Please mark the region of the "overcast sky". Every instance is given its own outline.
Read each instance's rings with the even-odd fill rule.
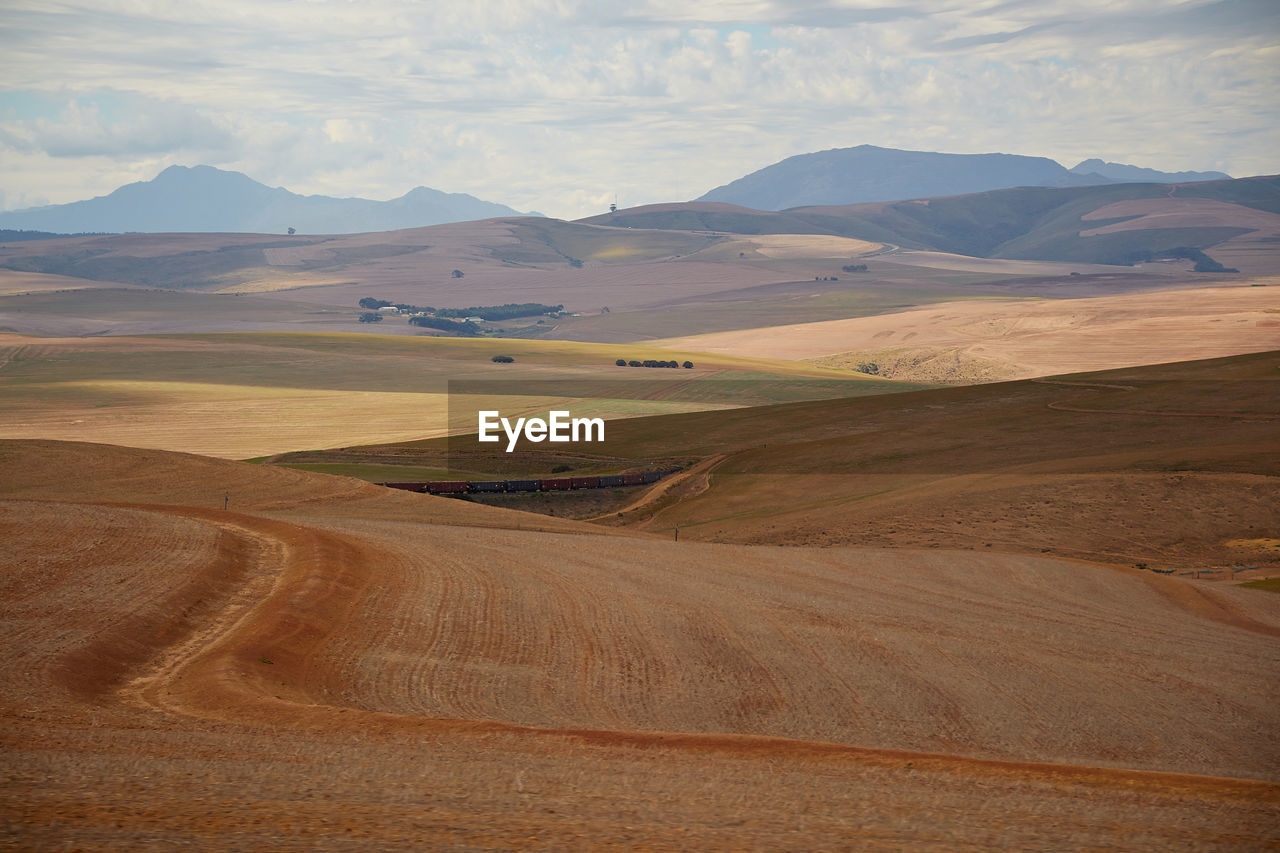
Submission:
[[[1129,0],[877,3],[873,0],[718,0],[467,0],[459,2],[268,0],[207,2],[0,0],[0,207],[7,209],[100,196],[126,182],[151,179],[167,165],[209,164],[298,192],[387,199],[422,184],[569,219],[600,212],[616,197],[621,206],[687,200],[790,155],[859,144],[960,153],[997,152],[1049,156],[1069,167],[1089,156],[1167,170],[1221,170],[1237,176],[1280,172],[1280,2]]]

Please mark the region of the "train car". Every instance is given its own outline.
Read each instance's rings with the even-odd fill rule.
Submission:
[[[375,484],[386,487],[417,492],[423,492],[428,484],[425,482],[385,482]]]
[[[537,479],[530,480],[507,480],[507,491],[511,492],[518,491],[539,491],[541,488],[541,481]]]
[[[431,481],[426,484],[426,491],[433,494],[443,494],[464,493],[468,491],[468,484],[464,481]]]
[[[507,485],[506,481],[469,481],[467,484],[469,492],[480,492],[489,493],[506,491]]]
[[[599,488],[601,479],[597,476],[570,477],[572,489]]]
[[[642,473],[636,472],[631,473],[625,473],[621,475],[625,485],[637,485],[644,482]]]
[[[624,485],[624,477],[621,475],[603,475],[598,478],[600,488],[616,487]]]
[[[647,471],[642,473],[641,478],[642,483],[647,484],[656,482],[661,478],[662,474],[656,471]]]
[[[572,478],[543,478],[541,481],[541,491],[549,491],[570,490],[572,487]]]

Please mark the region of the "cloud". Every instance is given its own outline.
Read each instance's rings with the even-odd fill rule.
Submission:
[[[104,157],[134,157],[161,154],[191,152],[214,156],[233,148],[233,139],[229,133],[191,107],[152,101],[144,97],[107,95],[80,97],[69,100],[55,117],[0,121],[0,143],[24,153],[39,151],[56,158]]]
[[[216,4],[157,4],[126,1],[48,4],[11,0],[0,36],[0,76],[15,107],[7,113],[0,93],[0,187],[66,201],[104,191],[172,163],[210,162],[295,191],[390,198],[420,184],[568,217],[592,213],[616,191],[624,205],[689,198],[791,154],[864,143],[960,152],[1005,151],[1054,157],[1070,164],[1092,156],[1166,169],[1223,169],[1239,175],[1275,171],[1280,111],[1280,7],[1269,0],[1168,3],[1164,0],[931,3],[634,0],[479,0],[457,3],[224,0]]]

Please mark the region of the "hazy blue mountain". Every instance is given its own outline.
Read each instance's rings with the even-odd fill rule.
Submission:
[[[150,181],[128,184],[105,196],[71,203],[0,213],[0,228],[27,229],[65,233],[90,232],[217,232],[283,233],[291,226],[301,233],[353,233],[390,230],[521,214],[508,206],[478,199],[466,194],[450,194],[420,186],[403,196],[383,202],[364,199],[298,195],[282,188],[269,188],[240,173],[203,166],[171,166]]]
[[[1081,162],[1069,171],[1081,175],[1095,174],[1120,182],[1166,183],[1173,182],[1191,182],[1230,179],[1230,175],[1215,171],[1202,172],[1186,171],[1173,173],[1129,165],[1102,161],[1096,157]]]
[[[708,192],[696,201],[723,202],[761,210],[781,210],[799,206],[836,205],[957,195],[1020,186],[1079,186],[1111,183],[1101,175],[1080,175],[1047,158],[1002,154],[965,155],[891,149],[863,145],[851,148],[835,149],[791,157]]]

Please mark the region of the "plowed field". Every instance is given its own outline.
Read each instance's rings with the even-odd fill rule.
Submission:
[[[1068,561],[1011,555],[679,543],[371,486],[357,481],[156,451],[44,442],[0,441],[0,536],[4,591],[0,813],[5,841],[16,849],[839,849],[1251,848],[1276,838],[1280,757],[1273,735],[1280,706],[1280,596]]]

